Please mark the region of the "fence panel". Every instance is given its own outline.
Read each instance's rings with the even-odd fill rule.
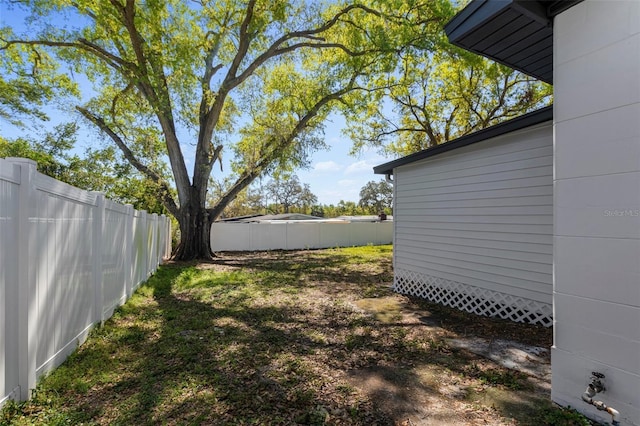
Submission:
[[[74,350],[78,340],[83,340],[96,317],[94,302],[93,263],[93,223],[95,211],[96,196],[61,183],[42,175],[37,175],[35,181],[35,202],[29,215],[30,224],[33,228],[31,234],[34,244],[29,247],[30,256],[33,260],[33,266],[30,270],[32,280],[36,283],[37,299],[35,308],[37,312],[37,338],[36,375],[40,376],[56,367]]]
[[[321,224],[319,247],[343,247],[351,245],[350,231],[349,231],[351,223],[345,222],[336,222],[332,223]]]
[[[144,211],[137,211],[134,216],[133,247],[134,252],[133,257],[134,272],[133,291],[147,278],[146,274],[147,270],[147,262],[146,249],[148,245],[147,213]]]
[[[103,300],[102,307],[104,317],[110,317],[116,307],[120,306],[126,301],[127,293],[125,262],[125,256],[122,255],[127,252],[125,232],[129,218],[129,212],[127,207],[106,199],[105,204],[103,232],[102,257]]]
[[[0,407],[9,399],[27,400],[38,378],[58,366],[86,337],[92,326],[111,316],[115,308],[126,301],[132,290],[154,272],[162,258],[169,255],[170,248],[166,244],[170,230],[167,217],[154,215],[148,220],[147,214],[108,200],[101,194],[84,191],[37,173],[35,162],[23,159],[0,159]]]
[[[166,236],[164,231],[166,223],[163,217],[159,216],[156,225],[156,229],[155,231],[157,236],[155,249],[155,253],[154,253],[156,261],[159,259],[161,259],[164,253],[166,245]]]
[[[300,247],[303,248],[318,248],[320,245],[320,239],[321,223],[304,222],[306,223],[290,223],[286,224],[286,248],[293,248]]]
[[[301,221],[303,222],[264,223],[215,223],[211,225],[210,243],[213,251],[246,251],[280,249],[290,250],[294,249],[360,246],[370,244],[390,244],[393,239],[393,225],[392,221],[378,222],[318,221]]]
[[[18,242],[18,203],[20,176],[19,167],[0,159],[0,290],[0,406],[10,397],[16,395],[19,386],[17,365],[18,361],[18,342],[17,327],[11,327],[9,322],[14,322],[17,317],[17,289],[12,283],[18,282],[18,253],[16,249]]]
[[[265,250],[282,248],[286,248],[286,224],[268,224],[267,226],[257,223],[249,223],[249,230],[251,237],[251,244],[252,250]]]
[[[211,250],[215,252],[218,251],[240,251],[253,250],[251,243],[251,236],[250,227],[244,225],[248,224],[237,224],[220,222],[211,224]]]
[[[154,270],[156,266],[154,257],[155,251],[156,242],[157,220],[157,214],[152,214],[147,216],[147,244],[145,252],[147,257],[146,262],[147,268],[146,273],[147,277]]]

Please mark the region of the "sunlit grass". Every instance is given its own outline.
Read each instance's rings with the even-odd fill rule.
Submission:
[[[32,400],[21,404],[7,403],[0,417],[0,425],[214,424],[219,425],[262,424],[394,424],[393,415],[383,412],[371,396],[350,379],[353,372],[384,366],[398,365],[398,374],[419,381],[422,374],[404,366],[418,365],[429,369],[434,389],[443,379],[469,382],[475,396],[479,386],[500,390],[501,394],[526,388],[527,378],[501,369],[481,370],[468,368],[467,359],[451,351],[442,336],[404,323],[398,306],[390,301],[392,246],[371,246],[354,248],[231,255],[223,255],[211,263],[167,265],[160,268],[110,320],[92,332],[87,342],[53,373],[40,382]],[[373,315],[365,311],[372,307],[389,307],[386,315]],[[548,415],[548,404],[540,403],[539,409]],[[463,324],[467,317],[461,316],[457,321]]]

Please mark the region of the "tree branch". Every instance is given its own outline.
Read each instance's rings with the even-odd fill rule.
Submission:
[[[176,217],[179,215],[179,209],[170,194],[170,190],[169,186],[160,175],[139,161],[119,135],[115,133],[101,117],[80,106],[76,106],[76,109],[86,118],[97,126],[112,139],[121,151],[127,160],[131,164],[139,171],[161,187],[163,194],[163,203],[170,213]]]
[[[73,42],[64,42],[45,40],[6,40],[2,39],[3,44],[0,48],[0,51],[6,50],[13,45],[27,45],[31,46],[36,45],[40,45],[52,47],[80,47],[79,43]]]
[[[250,0],[247,4],[245,15],[240,27],[239,36],[239,42],[238,49],[225,78],[225,83],[235,78],[238,69],[241,63],[244,59],[248,51],[251,40],[247,30],[253,18],[253,14],[256,0]]]
[[[178,140],[168,87],[162,66],[156,62],[153,58],[149,58],[145,55],[144,48],[146,42],[135,26],[135,19],[136,11],[135,0],[127,0],[124,5],[118,0],[109,0],[113,7],[119,12],[121,21],[127,32],[138,64],[132,64],[134,75],[129,77],[153,109],[163,131],[180,203],[186,203],[189,197],[188,193],[190,185],[189,178],[181,148]],[[156,75],[160,83],[154,86],[150,78],[147,63]]]
[[[347,85],[342,89],[326,95],[319,100],[314,105],[297,123],[290,133],[278,143],[273,146],[269,153],[265,153],[260,160],[250,169],[244,171],[236,181],[219,200],[213,208],[209,209],[210,217],[212,221],[217,219],[222,213],[227,204],[231,202],[241,191],[253,182],[263,171],[267,167],[277,158],[278,154],[291,145],[299,135],[308,125],[311,120],[316,117],[322,108],[332,101],[337,100],[352,91],[362,89],[359,87],[355,86],[355,81],[358,76],[357,72],[352,77]]]
[[[212,164],[205,161],[205,157],[199,157],[200,152],[210,157],[210,137],[221,113],[224,103],[229,92],[242,83],[254,73],[256,69],[270,59],[301,48],[308,47],[321,49],[330,48],[337,48],[352,56],[364,55],[371,52],[356,52],[339,43],[309,42],[301,42],[282,47],[286,42],[297,38],[311,40],[323,40],[318,35],[328,30],[337,24],[343,16],[354,10],[360,10],[380,16],[380,12],[362,5],[350,5],[340,10],[328,21],[316,28],[302,31],[294,31],[283,35],[272,43],[263,53],[259,55],[237,76],[238,70],[248,51],[251,39],[248,29],[252,20],[256,1],[250,0],[247,5],[244,17],[240,27],[238,50],[227,73],[211,107],[205,114],[201,103],[200,126],[200,132],[197,146],[195,168],[203,168],[210,171]],[[194,169],[194,184],[197,175]]]

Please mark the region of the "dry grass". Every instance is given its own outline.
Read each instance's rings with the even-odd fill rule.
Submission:
[[[579,416],[550,407],[547,386],[527,376],[507,370],[463,350],[451,348],[446,339],[467,336],[512,338],[524,343],[551,346],[551,331],[546,329],[481,318],[390,293],[392,274],[390,246],[330,250],[223,254],[213,262],[201,264],[171,264],[163,266],[104,326],[93,331],[88,341],[58,369],[40,383],[32,402],[7,405],[0,416],[0,424],[36,424],[147,425],[164,424],[261,425],[282,424],[407,425],[411,424],[500,425],[588,424],[568,422]]]

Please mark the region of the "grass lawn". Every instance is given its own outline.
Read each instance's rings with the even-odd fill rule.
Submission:
[[[59,369],[41,381],[32,400],[23,404],[7,403],[0,416],[0,424],[21,425],[115,424],[128,425],[185,424],[240,425],[300,424],[391,425],[437,424],[450,425],[589,425],[577,413],[551,408],[548,383],[500,367],[465,350],[450,347],[446,339],[472,335],[488,338],[509,338],[524,343],[550,347],[552,335],[549,329],[481,318],[391,293],[391,246],[353,248],[289,252],[223,253],[212,263],[165,265],[103,326],[92,331],[89,339]]]

